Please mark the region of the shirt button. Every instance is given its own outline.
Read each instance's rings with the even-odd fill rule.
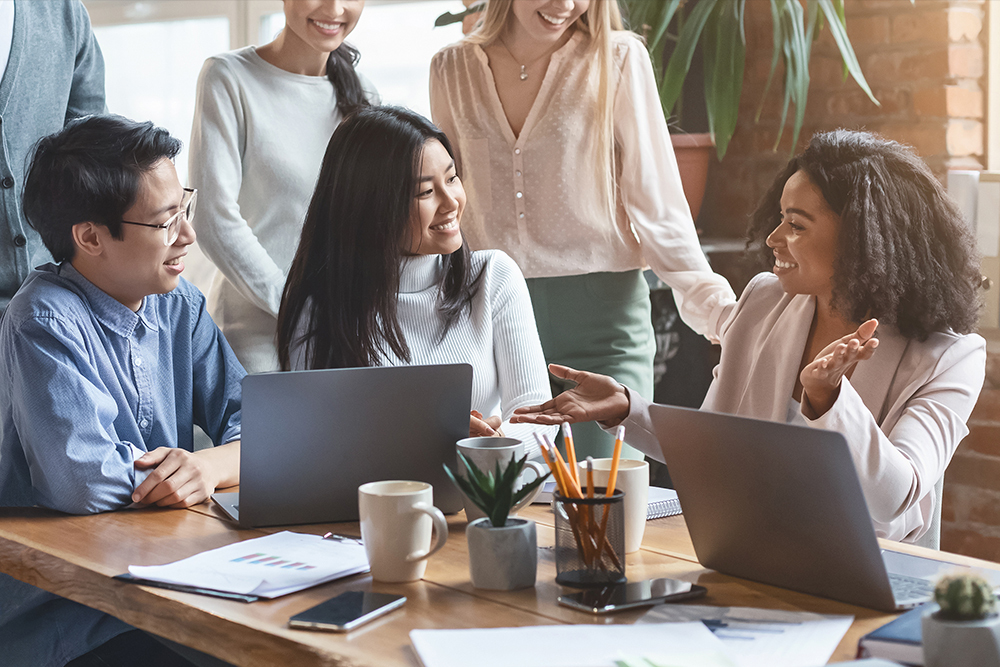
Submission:
[[[516,148],[514,151],[515,155],[520,155],[521,151],[521,149],[520,148]],[[5,186],[8,187],[10,186]]]
[[[519,191],[519,192],[516,193],[516,197],[517,199],[521,199],[523,197],[523,193]]]
[[[26,237],[21,234],[17,234],[13,239],[14,245],[18,247],[24,247],[26,244]]]
[[[143,362],[142,358],[140,357],[136,357],[135,360],[135,365],[137,366],[141,366]]]
[[[521,176],[521,172],[520,170],[516,170],[515,174],[519,177]]]
[[[4,188],[8,189],[13,187],[15,182],[13,178],[9,176],[3,178],[0,184]]]
[[[147,419],[142,419],[139,423],[142,429],[147,427],[149,422],[148,421]]]
[[[525,214],[523,212],[519,214],[519,218],[523,219],[525,216]]]

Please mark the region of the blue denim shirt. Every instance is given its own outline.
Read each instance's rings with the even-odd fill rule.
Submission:
[[[136,314],[89,282],[68,263],[44,265],[31,273],[0,321],[0,506],[12,507],[37,505],[79,515],[125,508],[138,482],[132,462],[144,453],[163,446],[193,450],[193,424],[199,425],[217,445],[240,438],[241,379],[246,374],[205,308],[205,296],[184,280],[169,294],[147,296]],[[0,575],[0,644],[7,664],[62,666],[130,627],[101,613]]]

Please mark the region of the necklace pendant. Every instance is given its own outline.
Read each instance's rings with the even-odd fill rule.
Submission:
[[[520,72],[519,77],[521,81],[523,81],[527,80],[528,76],[525,65],[521,65],[520,68]]]

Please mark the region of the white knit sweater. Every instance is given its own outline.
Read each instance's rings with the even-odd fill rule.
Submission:
[[[500,250],[472,252],[471,271],[473,276],[483,273],[478,290],[468,312],[454,322],[442,340],[440,335],[444,322],[437,306],[439,294],[438,286],[443,266],[441,254],[406,258],[401,269],[397,316],[414,365],[469,363],[474,368],[471,407],[486,416],[499,415],[506,422],[516,408],[542,403],[552,398],[544,357],[538,336],[527,286],[520,270],[510,257]],[[503,428],[505,435],[523,440],[530,455],[538,451],[531,433],[536,431],[554,434],[555,428],[505,423]],[[292,368],[306,368],[303,345],[293,344],[290,354]],[[382,359],[382,365],[404,365],[408,363],[390,354]]]

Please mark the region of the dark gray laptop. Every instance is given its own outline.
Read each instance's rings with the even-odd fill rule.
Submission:
[[[699,562],[719,572],[884,611],[909,608],[927,600],[932,593],[932,582],[940,572],[956,569],[954,565],[880,549],[845,438],[841,433],[703,411],[656,405],[649,409],[655,430],[679,499]]]
[[[434,504],[447,514],[462,509],[462,498],[442,469],[442,463],[454,464],[456,441],[468,437],[472,371],[469,364],[360,368],[253,374],[243,379],[240,493],[215,493],[212,499],[243,526],[263,526],[358,520],[357,486],[370,481],[395,479],[425,481],[433,486]]]

